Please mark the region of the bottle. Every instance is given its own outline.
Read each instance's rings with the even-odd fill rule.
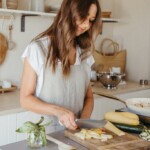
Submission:
[[[6,3],[7,9],[17,9],[18,7],[18,0],[6,0]]]

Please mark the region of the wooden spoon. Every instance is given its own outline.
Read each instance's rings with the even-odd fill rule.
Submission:
[[[6,37],[2,34],[0,32],[0,64],[2,64],[4,62],[6,55],[8,47],[8,43]]]

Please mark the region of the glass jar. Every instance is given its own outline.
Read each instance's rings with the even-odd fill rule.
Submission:
[[[18,0],[6,0],[6,5],[8,9],[17,9],[18,7]]]
[[[42,133],[39,131],[35,132],[28,133],[27,142],[28,140],[28,146],[32,148],[39,148],[43,146]]]

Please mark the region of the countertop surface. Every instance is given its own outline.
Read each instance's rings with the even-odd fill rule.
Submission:
[[[64,131],[59,131],[61,132],[56,132],[49,134],[51,136],[56,139],[57,139],[62,142],[75,147],[76,149],[77,150],[88,150],[88,149],[77,143],[64,136]],[[25,140],[23,141],[22,141],[6,145],[0,147],[0,150],[34,150],[30,148],[27,145],[27,141]],[[48,142],[47,146],[42,148],[38,148],[37,150],[62,150],[64,149],[59,149],[57,144],[56,144],[52,142],[48,141]]]
[[[143,90],[150,89],[150,85],[141,85],[138,83],[129,81],[123,84],[118,85],[116,89],[108,89],[104,88],[100,82],[93,82],[91,83],[93,92],[98,93],[102,93],[112,95],[120,94],[125,93],[137,91]]]
[[[21,107],[20,104],[19,100],[20,90],[18,89],[12,92],[0,93],[0,115],[10,114],[11,113],[15,113],[25,111],[27,111]],[[150,89],[150,85],[148,85],[142,86],[138,84],[140,83],[130,82],[126,82],[126,84],[117,86],[117,89],[113,89],[109,90],[102,87],[102,85],[98,82],[91,83],[93,92],[98,93],[102,93],[106,94],[113,95],[124,93],[132,92],[137,91]],[[97,97],[96,95],[93,96]]]
[[[18,89],[16,90],[11,92],[1,93],[0,94],[0,115],[8,114],[10,113],[14,113],[24,111],[26,110],[24,109],[20,106],[19,98],[20,94],[20,90]]]
[[[76,150],[88,150],[88,149],[81,145],[76,142],[75,142],[64,136],[64,131],[58,131],[60,132],[55,132],[48,135],[58,140],[62,143],[64,143],[68,145],[70,145],[76,148]],[[22,141],[6,145],[0,147],[0,150],[34,150],[30,148],[27,145],[27,141],[25,140],[23,141]],[[36,149],[39,150],[65,150],[62,148],[58,148],[58,145],[52,142],[48,141],[48,142],[47,146],[40,148]],[[147,150],[149,149],[148,142],[147,145],[143,145],[143,147],[141,147],[142,143],[145,141],[141,142],[143,141],[140,141],[140,146],[138,150],[143,150],[146,149],[144,150],[148,149]],[[126,149],[126,147],[122,145],[122,148],[125,149]],[[129,143],[132,145],[132,142]],[[138,140],[134,140],[135,142]],[[137,136],[137,134],[134,135]]]

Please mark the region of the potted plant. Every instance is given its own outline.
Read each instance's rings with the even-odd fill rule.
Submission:
[[[51,123],[49,122],[45,124],[42,124],[43,120],[44,122],[44,118],[42,115],[41,118],[37,123],[34,123],[30,121],[25,122],[21,127],[16,130],[16,132],[21,133],[27,133],[28,137],[27,135],[28,146],[32,147],[33,148],[38,148],[44,146],[46,146],[47,143],[45,130],[45,126],[47,126]]]

